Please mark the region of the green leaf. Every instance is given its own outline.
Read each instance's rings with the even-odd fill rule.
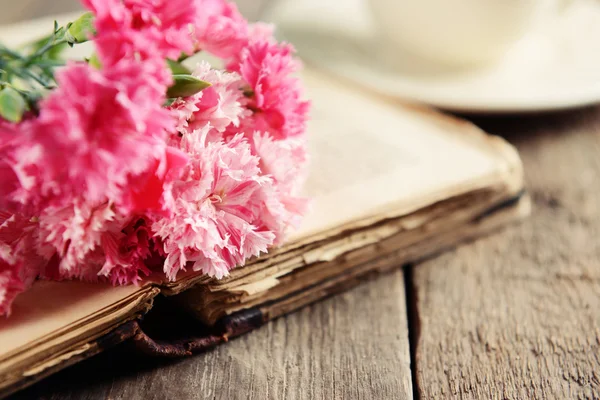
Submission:
[[[20,122],[25,111],[27,106],[25,101],[21,95],[14,89],[10,87],[6,87],[0,91],[0,116],[9,121],[16,123]]]
[[[187,75],[191,74],[191,71],[186,67],[179,62],[169,59],[167,59],[167,63],[173,74],[183,74]]]
[[[65,38],[69,44],[82,43],[87,41],[95,34],[94,23],[94,15],[90,12],[86,12],[76,20],[68,25],[67,29],[65,33]]]
[[[182,97],[186,97],[191,96],[212,85],[208,82],[206,82],[187,74],[177,74],[173,75],[174,83],[167,91],[167,96],[171,98]]]
[[[187,54],[182,52],[180,56],[177,60],[177,62],[181,63],[182,62],[189,58],[191,56]]]

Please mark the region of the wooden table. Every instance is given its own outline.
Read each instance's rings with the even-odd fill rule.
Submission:
[[[205,354],[174,361],[142,359],[118,348],[64,371],[18,394],[15,398],[74,399],[211,399],[332,399],[473,398],[477,399],[578,398],[600,398],[600,107],[548,115],[474,120],[487,131],[503,135],[518,147],[525,164],[528,188],[534,200],[534,214],[527,221],[421,264],[373,280],[352,291],[304,309]]]

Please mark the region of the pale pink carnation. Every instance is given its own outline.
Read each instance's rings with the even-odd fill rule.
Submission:
[[[239,127],[241,120],[251,114],[244,106],[246,100],[242,91],[243,82],[238,74],[225,72],[213,69],[207,62],[200,62],[193,72],[194,76],[204,81],[211,83],[211,86],[192,96],[178,99],[172,104],[171,108],[176,115],[178,121],[177,128],[179,132],[186,132],[201,128],[208,124],[219,133],[223,133],[228,126]]]
[[[59,275],[64,278],[74,277],[93,280],[97,274],[103,262],[101,254],[97,254],[101,246],[102,237],[106,232],[115,231],[123,225],[123,217],[117,214],[112,204],[105,202],[93,205],[89,202],[78,200],[72,205],[59,208],[49,207],[39,216],[40,230],[40,242],[49,244],[54,248],[60,258],[59,267]]]
[[[235,4],[224,0],[195,0],[198,11],[196,19],[194,23],[194,35],[196,39],[198,48],[209,52],[219,57],[226,59],[236,56],[247,43],[248,31],[248,23],[239,12]]]
[[[276,244],[280,244],[285,238],[289,231],[298,227],[309,206],[309,201],[299,193],[308,175],[308,165],[307,144],[304,138],[295,137],[290,139],[275,140],[266,133],[255,132],[252,139],[253,151],[260,159],[260,166],[262,173],[272,178],[274,183],[266,201],[268,212],[264,213],[265,226],[276,234]]]
[[[244,122],[248,127],[247,129],[267,132],[276,139],[286,138],[305,134],[309,108],[309,102],[302,100],[301,83],[295,75],[301,64],[293,57],[294,49],[290,44],[278,44],[271,38],[265,37],[268,30],[264,29],[253,30],[256,36],[251,36],[247,45],[238,56],[228,63],[228,70],[240,73],[251,89],[248,106],[253,112],[252,118]]]
[[[298,137],[282,140],[275,140],[266,133],[259,132],[255,132],[252,137],[253,151],[260,159],[260,165],[262,173],[269,175],[273,178],[279,189],[287,193],[294,195],[298,194],[307,177],[308,171],[308,155],[306,138],[302,137]]]
[[[195,21],[198,10],[194,1],[188,0],[83,0],[84,5],[95,14],[95,27],[97,32],[94,41],[103,65],[112,65],[125,58],[130,59],[139,58],[144,60],[169,58],[176,59],[180,56],[181,52],[190,53],[193,49],[193,42],[191,32],[191,24]]]
[[[68,205],[73,197],[80,196],[92,204],[108,198],[120,205],[120,199],[131,189],[130,185],[136,182],[135,177],[145,173],[165,157],[167,129],[173,129],[173,120],[169,112],[160,106],[164,97],[160,86],[149,83],[145,64],[122,62],[104,73],[84,64],[72,64],[58,73],[59,87],[42,102],[40,115],[36,121],[34,143],[42,149],[40,164],[30,167],[36,181],[36,190],[42,198],[50,198],[49,204],[55,206]]]
[[[165,272],[170,279],[174,279],[178,271],[185,270],[188,262],[193,269],[220,278],[228,274],[228,270],[245,263],[246,259],[266,251],[275,238],[273,232],[260,229],[262,214],[265,209],[265,188],[273,184],[270,178],[260,176],[259,159],[251,154],[250,146],[240,135],[227,142],[206,142],[209,126],[204,129],[188,133],[181,138],[180,148],[189,154],[190,162],[180,181],[174,184],[175,208],[172,217],[155,220],[152,227],[164,244],[164,251],[167,255],[164,268]]]

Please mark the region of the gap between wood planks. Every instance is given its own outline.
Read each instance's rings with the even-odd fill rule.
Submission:
[[[408,330],[408,334],[410,357],[410,362],[411,378],[413,399],[416,400],[420,399],[420,394],[416,363],[417,348],[420,334],[420,327],[417,303],[417,294],[414,282],[414,264],[408,264],[403,267],[403,272],[405,291]]]

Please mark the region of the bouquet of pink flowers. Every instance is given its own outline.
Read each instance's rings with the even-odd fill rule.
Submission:
[[[306,173],[306,147],[305,126],[309,104],[302,99],[300,82],[294,75],[299,66],[289,44],[277,43],[268,24],[248,24],[234,5],[224,0],[81,0],[90,11],[66,27],[55,26],[51,36],[19,52],[0,46],[0,294],[0,314],[9,314],[12,300],[37,279],[107,280],[115,284],[133,284],[152,271],[163,271],[168,279],[175,279],[179,271],[191,269],[219,278],[281,241],[288,230],[298,225],[308,203],[297,194]],[[62,45],[74,45],[92,39],[95,53],[87,60],[66,63],[56,56]],[[190,70],[181,61],[202,50],[223,59],[224,69],[215,69],[203,61]]]

